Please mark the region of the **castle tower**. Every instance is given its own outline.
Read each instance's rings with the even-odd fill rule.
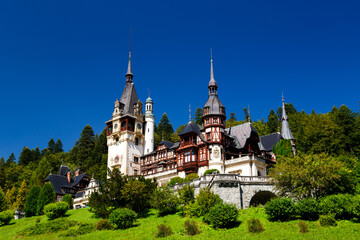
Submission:
[[[154,151],[154,134],[155,118],[153,114],[153,101],[150,97],[150,96],[146,99],[145,108],[145,147],[144,154],[146,154],[150,153]]]
[[[208,99],[203,109],[203,120],[204,132],[206,140],[209,144],[209,157],[208,155],[209,163],[209,169],[218,169],[222,173],[224,172],[223,163],[225,158],[224,147],[224,135],[226,115],[225,112],[225,108],[218,98],[217,93],[217,84],[214,77],[213,60],[211,55],[211,64],[210,79],[208,87],[209,91]]]
[[[120,100],[116,100],[112,119],[106,122],[107,126],[108,163],[108,168],[112,169],[117,168],[125,175],[135,175],[140,174],[140,158],[144,152],[145,137],[143,128],[144,120],[144,116],[142,108],[142,103],[138,98],[133,82],[133,76],[131,66],[131,44],[130,46],[128,66],[126,76],[126,83]]]
[[[282,95],[282,117],[281,122],[282,120],[282,125],[281,134],[284,139],[288,139],[291,141],[292,149],[295,156],[296,153],[296,148],[295,139],[290,129],[288,119],[285,108],[285,102],[283,94]]]

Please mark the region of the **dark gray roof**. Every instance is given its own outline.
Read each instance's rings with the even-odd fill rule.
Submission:
[[[175,149],[179,147],[180,146],[180,142],[176,142],[177,143],[174,143],[172,147],[169,148],[171,149]]]
[[[67,173],[68,172],[70,171],[69,167],[61,165],[59,171],[59,175],[61,176],[65,176]]]
[[[252,133],[256,133],[257,135],[257,132],[250,122],[245,122],[247,123],[242,124],[229,128],[226,129],[226,131],[230,136],[234,138],[234,142],[237,148],[241,149],[242,148],[245,146],[247,139],[249,139],[250,138]]]
[[[204,104],[204,108],[209,107],[209,111],[208,114],[213,114],[220,115],[218,114],[226,115],[223,113],[221,113],[220,108],[224,108],[224,105],[222,104],[217,96],[218,95],[209,95],[208,99],[205,105]]]
[[[79,174],[79,175],[74,177],[72,180],[73,182],[71,186],[74,187],[79,184],[80,181],[85,177],[87,177],[86,173],[82,173],[84,174]]]
[[[182,135],[193,132],[194,133],[198,134],[199,135],[201,134],[200,129],[200,128],[196,123],[190,122],[189,122],[182,131],[178,134],[179,136]]]
[[[78,198],[83,196],[85,192],[86,191],[80,191],[82,192],[78,192],[75,194],[75,198]]]
[[[45,182],[50,182],[53,186],[53,188],[56,194],[64,195],[65,194],[62,190],[61,188],[63,187],[72,188],[72,187],[68,181],[67,177],[53,174],[50,174],[45,180]]]
[[[126,82],[126,84],[120,100],[121,103],[124,104],[123,113],[126,114],[134,114],[134,104],[136,104],[138,100],[137,94],[133,83],[131,82]]]
[[[275,133],[271,134],[260,137],[260,141],[259,146],[261,151],[268,151],[266,152],[272,151],[273,146],[277,147],[276,146],[276,144],[283,138],[281,134],[279,133]]]
[[[174,143],[166,141],[162,141],[158,144],[161,145],[163,145],[164,144],[166,148],[171,148],[174,144]]]

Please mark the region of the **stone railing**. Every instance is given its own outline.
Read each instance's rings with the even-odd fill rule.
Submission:
[[[198,192],[200,188],[208,187],[211,189],[214,183],[219,182],[235,182],[241,184],[270,184],[270,180],[269,177],[263,176],[242,176],[235,174],[209,174],[196,179],[195,179],[190,182],[185,183],[177,184],[171,187],[174,191],[180,190],[185,185],[189,185],[194,187],[195,188],[195,192]]]

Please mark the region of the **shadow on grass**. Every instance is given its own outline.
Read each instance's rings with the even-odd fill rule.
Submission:
[[[137,215],[139,216],[137,217],[142,218],[146,218],[152,215],[156,215],[154,213],[149,210],[151,209],[147,209],[145,210]]]
[[[237,221],[232,223],[227,227],[224,229],[230,229],[239,227],[242,223],[241,221]]]

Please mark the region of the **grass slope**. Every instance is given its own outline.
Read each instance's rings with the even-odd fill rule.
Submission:
[[[298,221],[292,221],[283,223],[277,222],[268,222],[263,208],[252,208],[245,210],[241,210],[238,219],[240,224],[236,227],[229,229],[222,229],[216,230],[203,223],[200,218],[195,220],[198,222],[202,232],[198,236],[189,237],[183,235],[183,228],[186,218],[182,218],[175,214],[163,217],[157,217],[155,211],[150,211],[149,216],[138,220],[136,226],[125,230],[115,230],[97,231],[76,237],[76,239],[96,240],[101,239],[153,239],[157,230],[157,226],[161,223],[165,222],[170,225],[174,233],[172,236],[162,239],[183,239],[187,238],[196,239],[287,239],[360,239],[360,224],[347,221],[339,221],[337,227],[320,227],[317,222],[307,222],[310,233],[303,234],[299,232]],[[49,221],[46,216],[41,216],[11,221],[10,225],[0,227],[0,239],[73,239],[70,237],[63,237],[59,236],[63,231],[51,234],[46,234],[30,237],[17,237],[16,233],[24,229],[29,226],[34,226],[36,223],[36,218],[40,218],[42,223]],[[86,209],[68,211],[69,215],[67,219],[85,223],[91,223],[95,224],[99,219],[93,218],[91,213]],[[247,226],[247,220],[253,217],[259,218],[264,225],[265,231],[259,234],[248,233]]]

